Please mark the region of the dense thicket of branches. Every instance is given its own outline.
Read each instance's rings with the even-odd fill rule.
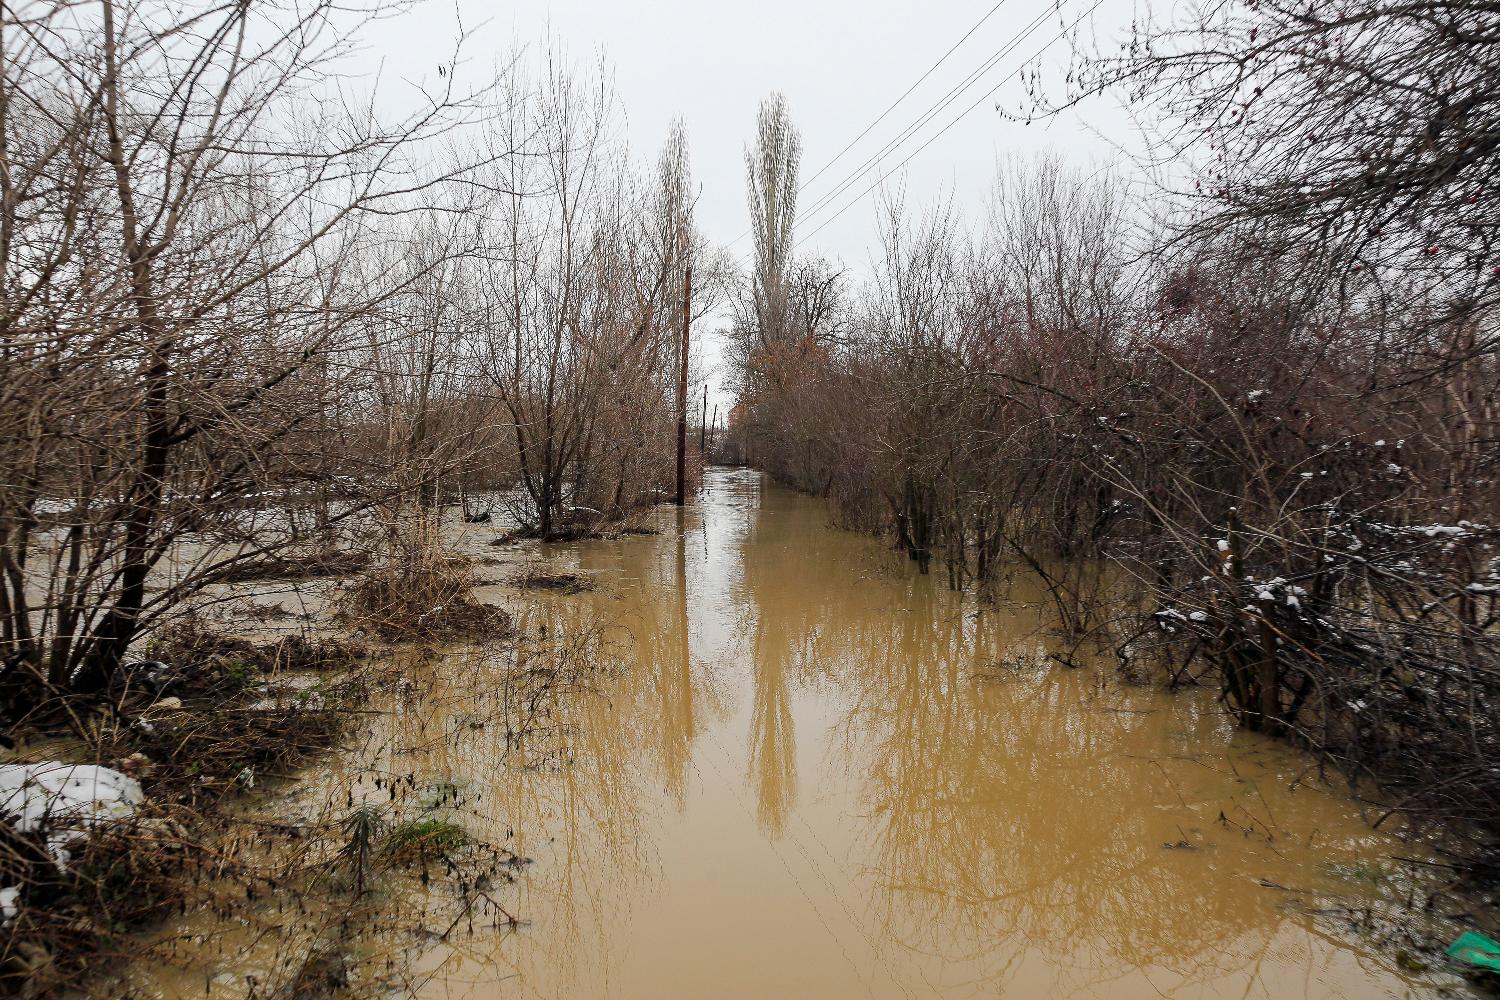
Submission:
[[[0,16],[0,707],[15,721],[54,694],[91,695],[109,689],[137,638],[206,589],[289,547],[306,556],[349,543],[350,531],[385,538],[385,560],[399,565],[445,504],[487,491],[485,506],[509,506],[522,528],[550,536],[581,507],[598,520],[627,512],[670,484],[683,268],[696,264],[701,309],[713,309],[716,268],[693,227],[686,135],[676,128],[657,169],[639,169],[618,139],[620,110],[602,71],[574,74],[556,49],[509,61],[483,89],[458,93],[450,61],[436,90],[379,102],[417,109],[394,119],[337,96],[341,69],[362,24],[395,9],[381,4],[163,4],[148,0],[107,0],[95,4],[11,3]]]
[[[730,450],[833,500],[848,524],[882,532],[951,587],[993,587],[1017,561],[1046,580],[1071,639],[1108,634],[1126,659],[1158,658],[1176,679],[1212,675],[1245,726],[1299,737],[1380,778],[1431,815],[1500,828],[1498,608],[1497,394],[1500,8],[1466,2],[1290,4],[1224,0],[1082,59],[1070,99],[1119,93],[1149,110],[1168,183],[1145,210],[1118,180],[1045,161],[1006,168],[985,221],[883,206],[883,244],[873,280],[857,288],[834,263],[793,254],[801,143],[783,99],[766,101],[746,161],[755,258],[738,297],[730,353],[740,390]],[[117,681],[130,648],[161,619],[255,562],[376,539],[390,581],[408,575],[449,502],[477,517],[504,507],[522,529],[549,538],[646,504],[671,483],[683,277],[693,269],[697,313],[712,311],[724,269],[695,228],[687,136],[676,126],[653,166],[642,168],[618,139],[621,112],[603,71],[573,74],[556,51],[509,61],[481,91],[454,91],[454,63],[395,119],[329,96],[359,25],[383,6],[105,2],[10,4],[0,22],[0,707],[20,716],[57,694],[95,697]],[[1108,612],[1100,587],[1131,581],[1130,621]]]
[[[941,571],[953,587],[995,584],[1017,559],[1045,578],[1071,637],[1101,636],[1133,663],[1161,662],[1176,681],[1212,674],[1244,726],[1295,736],[1384,781],[1393,801],[1489,839],[1500,833],[1500,639],[1496,604],[1500,589],[1500,360],[1497,355],[1496,88],[1500,73],[1500,10],[1491,5],[1219,2],[1178,23],[1148,25],[1118,53],[1086,59],[1083,95],[1122,90],[1159,120],[1170,161],[1157,165],[1181,190],[1152,192],[1153,223],[1117,182],[1043,163],[1012,167],[999,179],[990,219],[962,227],[944,210],[911,221],[899,204],[887,205],[884,248],[873,283],[828,294],[839,318],[792,331],[793,352],[757,348],[754,312],[741,309],[742,395],[730,444],[786,481],[831,497],[848,522],[889,533],[924,571]],[[1123,579],[1135,616],[1104,615],[1097,587]]]

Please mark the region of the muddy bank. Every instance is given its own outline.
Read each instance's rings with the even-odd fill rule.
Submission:
[[[202,902],[205,886],[250,884],[220,840],[229,803],[257,785],[287,779],[308,761],[333,747],[350,726],[352,708],[365,694],[372,654],[360,645],[292,636],[264,644],[209,634],[189,625],[159,635],[103,701],[56,698],[14,731],[22,739],[0,759],[0,881],[6,893],[0,940],[0,990],[22,996],[48,996],[68,988],[88,988],[133,952],[129,932]]]

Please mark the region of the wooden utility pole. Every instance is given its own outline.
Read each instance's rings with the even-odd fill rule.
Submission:
[[[710,425],[711,429],[708,445],[710,449],[714,447],[717,428],[717,404],[714,405],[713,417]]]
[[[688,365],[690,344],[692,270],[689,266],[685,271],[680,367],[678,383],[678,411],[676,473],[676,492],[675,503],[679,506],[685,505],[686,493],[686,449]]]

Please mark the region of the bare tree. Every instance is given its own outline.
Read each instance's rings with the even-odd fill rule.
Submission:
[[[782,95],[777,92],[763,101],[757,114],[755,143],[745,154],[748,198],[754,244],[754,261],[749,293],[761,348],[784,342],[789,336],[791,302],[789,284],[802,143]]]
[[[321,3],[297,9],[236,4],[181,9],[140,0],[105,0],[96,8],[31,4],[4,17],[3,138],[0,142],[0,263],[3,273],[5,472],[0,490],[0,630],[8,688],[100,689],[111,679],[137,635],[158,616],[280,537],[248,530],[247,499],[288,463],[324,378],[329,347],[385,289],[366,287],[343,265],[361,246],[360,218],[402,210],[449,171],[420,169],[409,151],[442,135],[476,108],[478,94],[433,93],[413,116],[385,123],[367,109],[306,98],[305,80],[334,70],[360,23],[375,15]],[[160,591],[147,582],[164,573]]]

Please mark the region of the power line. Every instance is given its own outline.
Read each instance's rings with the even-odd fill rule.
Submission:
[[[1100,6],[1103,0],[1095,0],[1092,6],[1077,17],[1072,24],[1066,26],[982,97],[963,111],[904,159],[831,216],[826,219],[810,233],[798,239],[793,248],[799,247],[877,188],[885,179],[905,165],[970,113],[990,98],[1006,83],[1018,75],[1030,61],[1036,59]],[[1027,36],[1035,29],[1035,25],[1027,31]]]
[[[903,144],[975,85],[980,79],[1028,38],[1049,18],[1054,9],[1059,10],[1069,0],[1060,0],[1056,8],[1044,10],[1008,41],[1005,45],[935,103],[926,112],[848,175],[833,189],[822,197],[804,213],[802,222],[814,217],[842,193],[858,182],[859,178],[872,166],[877,166],[889,152]]]
[[[871,123],[809,178],[799,186],[799,192],[809,186],[830,167],[848,152],[856,144],[878,125],[907,97],[936,70],[966,41],[1008,1],[1001,0],[985,14],[948,50]]]
[[[954,53],[966,41],[1008,1],[1000,0],[976,22],[934,63],[894,101],[844,147],[798,187],[799,194],[808,187],[839,160],[876,127]],[[753,232],[753,226],[748,228],[728,244],[731,248]]]

